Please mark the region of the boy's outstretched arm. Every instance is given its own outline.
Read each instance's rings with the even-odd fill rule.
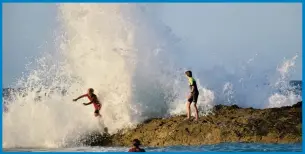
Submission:
[[[73,99],[73,101],[77,101],[77,100],[86,96],[86,94],[85,94],[83,95],[82,95],[75,99]]]
[[[92,101],[88,103],[82,103],[85,105],[89,105],[93,103],[93,101]]]

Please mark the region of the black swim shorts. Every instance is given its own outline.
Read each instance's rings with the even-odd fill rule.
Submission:
[[[97,108],[94,112],[94,113],[99,114],[100,109],[99,111]]]
[[[189,97],[188,102],[193,103],[191,102],[197,103],[198,98],[199,94],[198,92],[194,92],[193,94],[192,92],[190,99]]]

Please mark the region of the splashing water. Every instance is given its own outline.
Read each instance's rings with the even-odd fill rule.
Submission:
[[[71,146],[78,137],[87,132],[98,130],[98,124],[97,119],[93,117],[93,106],[84,107],[81,103],[89,100],[83,99],[72,103],[72,99],[86,92],[87,88],[93,87],[103,106],[101,112],[104,122],[111,134],[120,129],[134,126],[147,118],[181,114],[185,113],[185,99],[188,89],[183,69],[185,65],[177,60],[183,51],[177,39],[172,33],[158,18],[158,11],[161,5],[127,4],[58,4],[60,21],[62,26],[56,39],[57,51],[51,55],[45,54],[34,63],[29,74],[24,76],[17,82],[16,87],[25,88],[20,92],[13,93],[8,101],[9,111],[4,114],[3,121],[3,147],[50,147]],[[223,76],[224,71],[217,75],[217,68],[210,73],[195,76],[199,90],[198,107],[201,115],[211,114],[213,105],[221,103],[237,104],[243,106],[266,107],[280,106],[294,103],[296,96],[272,93],[274,89],[285,87],[283,83],[270,86],[257,87],[256,84],[269,81],[265,76],[253,77],[255,70],[251,70],[249,63],[255,61],[253,57],[242,70],[242,73],[236,72],[228,76]],[[281,75],[279,81],[288,81],[289,69],[293,67],[297,56],[286,62],[278,69]],[[207,87],[206,83],[218,83]],[[214,80],[209,80],[205,77],[209,75]]]
[[[295,64],[295,60],[297,59],[298,55],[296,55],[291,59],[285,60],[281,66],[277,68],[278,72],[280,73],[280,77],[275,84],[275,88],[279,90],[281,92],[277,92],[273,94],[273,95],[268,98],[269,102],[267,106],[265,106],[269,108],[274,107],[288,106],[292,105],[301,100],[302,100],[301,96],[296,94],[291,90],[290,91],[289,78],[290,72],[293,68]]]
[[[233,84],[228,82],[226,83],[225,84],[223,88],[223,94],[226,100],[227,104],[227,105],[231,105],[236,104],[236,102],[234,98],[234,95]]]
[[[71,143],[69,139],[97,129],[97,121],[93,116],[93,108],[83,106],[79,103],[73,103],[72,99],[84,93],[88,87],[93,87],[103,105],[101,113],[110,133],[114,133],[119,129],[133,126],[147,118],[167,115],[170,103],[174,102],[178,95],[179,80],[171,80],[176,77],[173,63],[170,58],[172,53],[167,51],[176,43],[172,42],[166,28],[153,16],[153,7],[149,8],[145,5],[112,4],[60,4],[58,8],[62,25],[62,34],[56,39],[60,40],[58,51],[59,57],[45,56],[36,61],[37,67],[31,70],[29,75],[19,80],[16,87],[25,87],[24,92],[15,94],[9,106],[9,110],[4,117],[4,147],[28,146],[35,147],[63,146]],[[66,91],[64,97],[62,89]],[[88,102],[84,99],[79,101]],[[21,118],[23,122],[19,122]]]

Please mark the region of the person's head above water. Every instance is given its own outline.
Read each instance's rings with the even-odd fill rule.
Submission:
[[[93,94],[94,93],[94,89],[93,88],[89,88],[88,90],[88,94]]]
[[[132,146],[139,147],[141,145],[140,141],[138,139],[134,139],[132,143],[134,145]]]
[[[189,70],[185,72],[186,76],[191,77],[192,77],[192,72]]]
[[[135,138],[132,142],[133,147],[131,149],[130,148],[128,152],[145,152],[145,150],[139,147],[141,145],[140,140],[136,139]]]

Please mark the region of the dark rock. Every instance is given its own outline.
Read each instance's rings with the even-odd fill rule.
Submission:
[[[82,145],[91,146],[103,146],[112,145],[112,136],[107,133],[101,134],[100,132],[94,131],[96,132],[91,132],[83,135],[79,138],[77,142],[81,143]]]
[[[218,106],[217,104],[214,108],[215,111],[224,110],[230,110],[239,109],[240,107],[236,105],[235,104],[231,106],[228,106],[220,104]]]
[[[234,104],[234,105],[231,106],[231,109],[239,109],[240,107]]]
[[[297,108],[302,108],[302,101],[298,102],[298,103],[293,105],[292,107]]]

